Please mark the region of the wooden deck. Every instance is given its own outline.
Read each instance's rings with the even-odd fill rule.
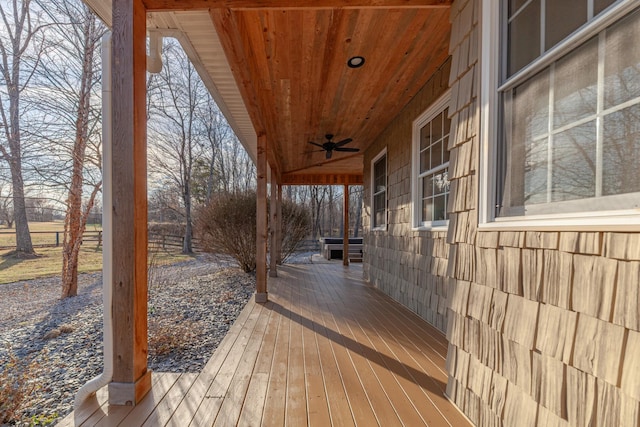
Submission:
[[[109,407],[105,388],[75,413],[68,416],[59,425],[73,425],[74,415],[78,426],[125,426],[305,426],[351,425],[374,426],[466,426],[469,422],[444,396],[447,378],[444,368],[447,344],[444,336],[419,318],[361,280],[362,266],[343,267],[341,261],[330,263],[284,266],[278,270],[279,278],[269,278],[269,303],[262,305],[252,302],[248,304],[206,366],[200,374],[179,374],[153,373],[153,389],[137,407]]]

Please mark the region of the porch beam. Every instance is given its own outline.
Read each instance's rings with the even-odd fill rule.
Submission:
[[[349,184],[344,184],[343,209],[343,265],[348,267],[349,263]]]
[[[363,185],[364,182],[362,174],[288,174],[283,174],[281,183],[284,185],[342,185],[346,184],[351,185]]]
[[[112,302],[113,324],[113,351],[114,372],[109,388],[109,403],[116,405],[137,405],[151,388],[151,374],[147,366],[147,196],[146,179],[146,10],[141,0],[113,0],[112,6],[113,20],[112,51],[112,128],[113,150],[112,174],[113,180],[113,297]]]
[[[257,140],[257,182],[256,225],[256,294],[255,298],[256,302],[263,303],[267,302],[268,298],[267,289],[267,277],[266,273],[267,267],[267,216],[267,172],[267,139],[265,134],[259,134]]]
[[[148,11],[180,11],[198,9],[208,9],[227,8],[235,10],[268,9],[325,9],[330,8],[353,9],[413,8],[429,8],[448,7],[452,4],[451,0],[143,0]]]

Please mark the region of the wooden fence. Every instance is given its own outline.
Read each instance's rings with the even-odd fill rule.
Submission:
[[[64,232],[62,231],[30,231],[32,242],[34,248],[57,247],[62,245]],[[0,250],[7,250],[15,248],[15,231],[2,231],[0,234]],[[98,231],[86,230],[83,236],[83,244],[88,243],[93,243],[98,249],[102,244],[102,231]]]
[[[34,248],[58,247],[63,244],[64,231],[32,231],[30,232]],[[153,233],[149,233],[148,239],[150,248],[167,250],[170,249],[182,249],[184,237],[175,235],[164,235]],[[15,248],[15,231],[0,231],[0,250],[10,250]],[[86,230],[83,236],[83,244],[91,244],[95,245],[96,249],[102,247],[102,231],[98,231]],[[198,248],[198,243],[197,239],[191,239],[196,252]]]
[[[148,238],[149,245],[150,249],[164,249],[162,250],[171,249],[182,249],[184,242],[184,236],[180,235],[159,234],[155,233],[149,233]],[[199,252],[199,245],[198,239],[192,237],[192,244],[194,252]]]

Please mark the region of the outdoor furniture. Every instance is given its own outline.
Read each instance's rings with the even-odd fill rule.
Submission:
[[[330,237],[321,237],[319,240],[321,253],[324,258],[328,260],[337,259],[343,259],[343,251],[344,247],[342,238]],[[362,261],[363,239],[358,237],[357,237],[355,238],[349,238],[349,259],[353,261]]]

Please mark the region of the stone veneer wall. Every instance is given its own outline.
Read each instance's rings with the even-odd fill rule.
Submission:
[[[452,32],[450,46],[452,57],[450,84],[452,88],[452,124],[450,176],[452,180],[451,217],[448,238],[450,249],[448,270],[450,293],[447,333],[450,342],[447,363],[449,378],[447,394],[475,424],[482,426],[639,426],[640,420],[640,234],[603,232],[487,232],[477,230],[478,106],[478,85],[480,69],[478,65],[480,0],[455,0],[451,9]]]
[[[414,231],[411,225],[411,166],[412,122],[447,90],[451,62],[449,58],[434,74],[427,83],[365,154],[364,175],[365,179],[363,223],[364,229],[363,263],[365,279],[397,301],[410,309],[443,332],[446,328],[447,294],[446,268],[449,249],[446,243],[446,232]],[[371,160],[387,147],[387,175],[388,224],[386,230],[371,230],[370,212],[371,208]]]

